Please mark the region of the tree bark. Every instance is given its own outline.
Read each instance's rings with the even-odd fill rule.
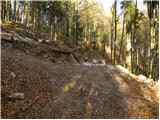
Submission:
[[[133,35],[132,44],[132,49],[133,47],[132,54],[132,73],[135,73],[136,72],[137,60],[137,48],[138,50],[137,46],[136,35],[136,28],[137,14],[137,0],[136,1],[135,10],[134,23]]]
[[[115,22],[114,20],[115,24],[114,22],[115,26],[115,32],[114,37],[115,35],[114,44],[114,65],[118,64],[116,62],[116,55],[117,43],[116,45],[117,39],[116,41],[117,37],[117,20],[116,16],[117,18],[116,12],[117,14],[117,1],[115,0],[115,7],[114,5],[115,9]]]
[[[77,28],[77,12],[78,12],[76,8],[77,6],[76,7],[77,2],[76,4],[77,1],[75,1],[74,6],[73,20],[73,25],[72,29],[73,29],[72,42],[72,47],[75,47],[76,43],[77,35],[77,30],[76,32]]]
[[[111,61],[113,58],[112,54],[113,56],[113,31],[114,33],[113,28],[113,17],[112,15],[111,28]],[[113,61],[112,62],[113,64]]]
[[[1,18],[2,22],[4,22],[6,14],[5,2],[3,1],[1,1],[2,8],[1,9],[2,13],[1,11],[2,15],[1,13]]]
[[[15,0],[14,3],[14,11],[13,15],[13,19],[16,23],[16,17],[17,5],[17,0]]]
[[[5,21],[7,21],[8,23],[9,19],[9,15],[8,2],[10,1],[6,0],[6,4],[5,9],[6,7],[5,12],[6,10],[5,14],[6,13],[5,17]]]
[[[121,62],[121,61],[120,58],[121,60],[121,55],[123,46],[124,34],[124,30],[125,18],[125,14],[124,12],[123,24],[122,29],[121,42],[119,55],[118,64],[122,63]]]

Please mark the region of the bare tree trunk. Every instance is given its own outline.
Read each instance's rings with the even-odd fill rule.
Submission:
[[[8,2],[10,1],[6,0],[6,8],[5,6],[6,10],[5,8],[6,12],[4,13],[6,13],[5,17],[5,21],[9,21],[9,8],[8,10],[9,6],[8,8]]]
[[[14,3],[14,11],[13,15],[13,19],[16,23],[16,17],[17,5],[17,1],[15,0]]]
[[[2,22],[4,22],[6,14],[5,2],[3,1],[1,1],[1,7],[2,5],[1,9],[2,13],[1,11],[1,18]]]
[[[53,29],[54,33],[54,41],[57,41],[57,31],[56,27],[57,23],[57,17],[54,17],[54,28],[53,26],[54,30]]]
[[[77,12],[78,12],[76,8],[77,7],[77,3],[76,2],[78,1],[75,1],[74,6],[73,20],[73,25],[72,29],[73,27],[73,32],[72,43],[72,47],[75,47],[76,43],[77,35],[76,29],[77,31]]]
[[[65,12],[66,16],[66,29],[64,30],[66,30],[65,34],[68,38],[69,36],[69,11],[70,5],[70,1],[66,1],[66,14]]]
[[[131,33],[130,37],[131,43],[131,50],[130,48],[131,56],[131,71],[133,74],[133,34],[132,25],[131,28]]]
[[[36,15],[34,13],[33,22],[33,29],[36,30]]]
[[[16,19],[15,17],[17,23],[18,21],[19,23],[19,4],[18,0],[16,2],[16,17],[15,15]]]
[[[152,71],[153,57],[152,48],[153,44],[152,46],[153,42],[153,31],[152,22],[152,18],[150,18],[150,53],[149,60],[150,58],[149,63],[149,76],[147,77],[152,78]]]
[[[118,63],[119,65],[121,60],[119,59],[121,59],[121,55],[123,46],[124,34],[124,30],[125,18],[125,14],[124,12],[123,24],[122,29],[121,42],[119,55]]]
[[[84,40],[86,41],[87,30],[86,25],[85,23],[84,34]]]
[[[136,38],[136,27],[137,13],[137,0],[136,1],[135,10],[134,23],[133,35],[132,44],[132,49],[133,47],[132,54],[132,73],[133,73],[137,72],[135,71],[136,69],[136,67],[137,63],[136,65],[137,56],[136,58],[137,54],[137,47],[136,43],[137,45],[136,41],[137,43],[135,36]]]
[[[29,23],[29,5],[28,0],[25,0],[25,23],[27,27]]]
[[[103,28],[103,33],[102,37],[103,41],[102,39],[103,43],[103,56],[106,57],[106,39],[104,31],[104,30]]]
[[[111,31],[111,61],[113,57],[112,54],[113,56],[113,31],[114,33],[113,28],[113,16],[112,18]],[[113,62],[112,61],[112,63],[113,63]]]
[[[37,16],[36,23],[37,21],[36,31],[38,32],[40,28],[40,20],[41,16],[40,12],[40,8],[38,6],[37,11]]]
[[[115,7],[114,5],[115,9],[115,32],[114,36],[115,34],[114,45],[114,65],[118,64],[116,62],[116,52],[117,44],[116,46],[117,39],[116,41],[117,37],[117,20],[116,16],[117,18],[116,12],[117,14],[117,1],[115,0]]]

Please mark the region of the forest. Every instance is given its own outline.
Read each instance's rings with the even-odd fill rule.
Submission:
[[[31,0],[1,0],[1,31],[2,67],[1,94],[2,118],[91,118],[159,118],[159,97],[157,95],[159,80],[159,1],[153,0],[110,0],[111,6],[104,5],[109,2],[102,0],[58,0],[60,1],[50,0],[37,1]],[[142,102],[136,103],[134,102],[138,100]]]

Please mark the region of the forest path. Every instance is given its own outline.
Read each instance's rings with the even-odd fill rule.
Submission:
[[[2,118],[67,118],[157,118],[159,113],[158,108],[158,97],[156,96],[156,92],[151,85],[138,81],[129,74],[126,73],[120,69],[111,65],[99,66],[91,66],[75,64],[54,64],[51,62],[47,62],[16,49],[2,49]],[[5,97],[14,92],[22,92],[25,94],[25,98],[23,100],[10,102]],[[38,96],[39,97],[37,101],[25,112],[21,112],[16,115],[13,113],[26,106],[34,99]],[[15,73],[14,77],[11,73]]]

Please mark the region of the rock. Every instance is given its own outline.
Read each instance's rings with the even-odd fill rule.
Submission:
[[[93,59],[93,64],[97,64],[98,63],[96,59]]]
[[[90,66],[94,65],[88,62],[84,62],[83,65]]]
[[[16,77],[16,74],[13,72],[11,72],[10,75],[13,79],[14,78]]]
[[[37,40],[41,43],[45,40],[40,39]]]
[[[122,71],[126,73],[129,73],[128,69],[127,69],[124,67],[120,65],[115,66],[120,69]]]
[[[139,75],[138,78],[142,80],[146,80],[147,79],[146,76],[142,75]]]
[[[82,65],[84,62],[85,62],[83,58],[80,58],[79,61]]]
[[[47,58],[49,56],[46,54],[45,53],[44,58]]]
[[[2,48],[13,48],[13,47],[12,43],[7,42],[3,42],[2,40],[1,44]]]
[[[159,80],[154,83],[156,84],[154,85],[159,86]]]
[[[25,98],[25,94],[20,92],[15,92],[17,93],[14,93],[8,97],[10,100],[21,100]]]
[[[45,40],[46,43],[50,43],[50,40]]]
[[[20,34],[14,33],[14,37],[13,35],[14,39],[14,40],[19,41],[25,41],[24,38],[19,35]]]
[[[104,64],[106,64],[105,60],[100,60],[100,64],[106,65]]]
[[[7,40],[11,40],[12,39],[12,35],[8,33],[2,33],[1,31],[1,39]]]
[[[73,63],[78,63],[72,54],[70,54],[71,61],[75,62]]]
[[[15,58],[15,62],[18,62],[20,60],[16,59]]]
[[[145,78],[144,83],[153,83],[153,79],[146,79]]]
[[[26,53],[29,54],[29,51],[27,49]]]
[[[35,33],[31,32],[33,31],[27,30],[25,31],[27,32],[29,36],[33,38],[35,35]]]
[[[36,45],[36,42],[34,40],[27,37],[25,37],[25,39],[23,41],[31,46]]]
[[[34,40],[31,39],[26,37],[24,38],[19,35],[20,34],[15,33],[14,36],[13,36],[15,41],[19,41],[15,43],[17,43],[21,42],[19,43],[23,42],[21,43],[25,43],[29,45],[30,45],[30,46],[35,44]]]

